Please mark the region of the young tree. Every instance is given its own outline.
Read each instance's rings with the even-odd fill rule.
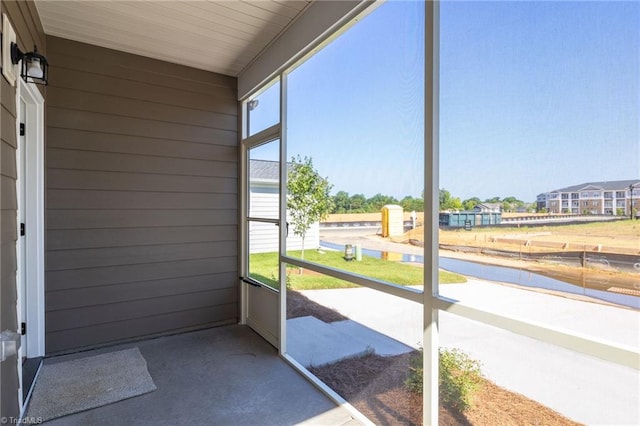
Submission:
[[[301,159],[299,155],[297,158],[292,158],[288,175],[287,190],[288,188],[287,206],[291,219],[294,234],[300,236],[302,240],[302,256],[304,260],[304,246],[306,234],[312,224],[325,218],[332,209],[332,200],[329,194],[333,186],[329,183],[327,178],[322,178],[313,167],[312,159],[308,157]]]

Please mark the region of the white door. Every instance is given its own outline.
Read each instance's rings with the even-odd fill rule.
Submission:
[[[280,143],[277,139],[256,145],[248,149],[245,157],[247,170],[245,232],[245,260],[243,278],[246,294],[245,304],[246,323],[274,346],[279,347],[280,337],[280,285],[281,281],[279,271],[280,223],[279,219],[280,209],[280,168],[279,153]]]

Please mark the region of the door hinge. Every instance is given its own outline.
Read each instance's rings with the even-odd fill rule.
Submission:
[[[20,136],[25,136],[25,123],[20,123],[19,126],[19,130]]]
[[[25,227],[25,223],[20,223],[20,236],[25,236],[25,231],[26,233]]]
[[[26,335],[26,322],[22,322],[21,324],[20,333],[22,335]]]

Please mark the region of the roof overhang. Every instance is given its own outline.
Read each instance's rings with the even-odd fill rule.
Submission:
[[[311,0],[211,1],[177,1],[155,0],[147,1],[35,0],[45,34],[90,44],[232,76],[236,76],[246,67],[289,26],[311,2]]]

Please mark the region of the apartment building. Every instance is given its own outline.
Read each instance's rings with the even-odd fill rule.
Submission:
[[[545,210],[550,213],[590,214],[607,215],[629,215],[633,209],[637,209],[640,204],[640,180],[631,180],[596,182],[590,182],[558,189],[539,194],[537,198],[537,211]]]

